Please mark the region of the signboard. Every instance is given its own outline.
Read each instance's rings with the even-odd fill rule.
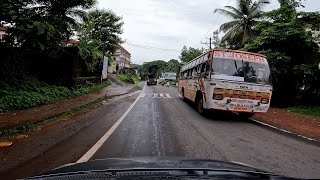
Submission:
[[[106,79],[107,78],[108,68],[108,58],[106,57],[104,57],[103,62],[102,78],[102,79]]]
[[[267,63],[267,61],[265,57],[255,55],[251,54],[240,53],[236,52],[217,51],[214,51],[213,57],[217,58],[221,58],[236,59],[241,60],[252,61],[260,63]]]

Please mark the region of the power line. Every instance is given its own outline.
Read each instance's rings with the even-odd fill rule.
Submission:
[[[171,52],[181,52],[181,50],[173,49],[168,49],[162,48],[151,46],[149,46],[137,44],[126,42],[124,44],[134,47],[145,49],[150,50],[160,51]]]
[[[210,50],[212,47],[212,38],[211,37],[207,39],[209,39],[209,42],[202,42],[201,40],[201,44],[204,44],[208,46]]]
[[[205,36],[201,39],[205,39],[206,38],[208,34],[214,26],[217,20],[220,18],[221,14],[219,14],[212,25],[206,33]],[[225,5],[228,6],[231,1],[232,0],[229,0],[227,4]],[[197,44],[196,47],[201,44],[201,42]]]

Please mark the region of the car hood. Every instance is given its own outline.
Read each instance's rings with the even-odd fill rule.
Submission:
[[[268,173],[258,169],[241,163],[235,162],[227,162],[215,160],[199,159],[194,159],[171,157],[166,158],[162,157],[141,157],[139,158],[115,158],[95,160],[82,163],[67,164],[44,174],[44,175],[53,174],[64,173],[90,171],[114,170],[133,169],[202,169],[219,170],[255,172]]]

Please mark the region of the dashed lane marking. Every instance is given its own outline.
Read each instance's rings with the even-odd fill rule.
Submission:
[[[168,93],[153,93],[149,96],[152,98],[163,98],[167,99],[172,98]]]

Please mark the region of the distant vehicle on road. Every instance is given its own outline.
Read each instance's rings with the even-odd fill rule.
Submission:
[[[159,84],[167,84],[167,82],[171,82],[169,83],[174,84],[177,82],[177,77],[176,73],[172,72],[166,72],[162,73],[162,75],[159,79]]]
[[[180,71],[178,90],[183,100],[188,99],[196,103],[197,105],[197,110],[202,114],[209,110],[220,110],[238,112],[241,118],[248,118],[259,112],[265,112],[269,109],[272,92],[270,69],[265,55],[235,50],[219,49],[213,49],[208,52],[201,55],[183,66]]]
[[[147,85],[156,85],[157,84],[156,75],[153,73],[149,73],[147,77],[148,78],[147,81]]]
[[[175,81],[177,79],[176,74],[177,73],[171,72],[166,72],[164,73],[163,73],[162,77],[167,81]]]

